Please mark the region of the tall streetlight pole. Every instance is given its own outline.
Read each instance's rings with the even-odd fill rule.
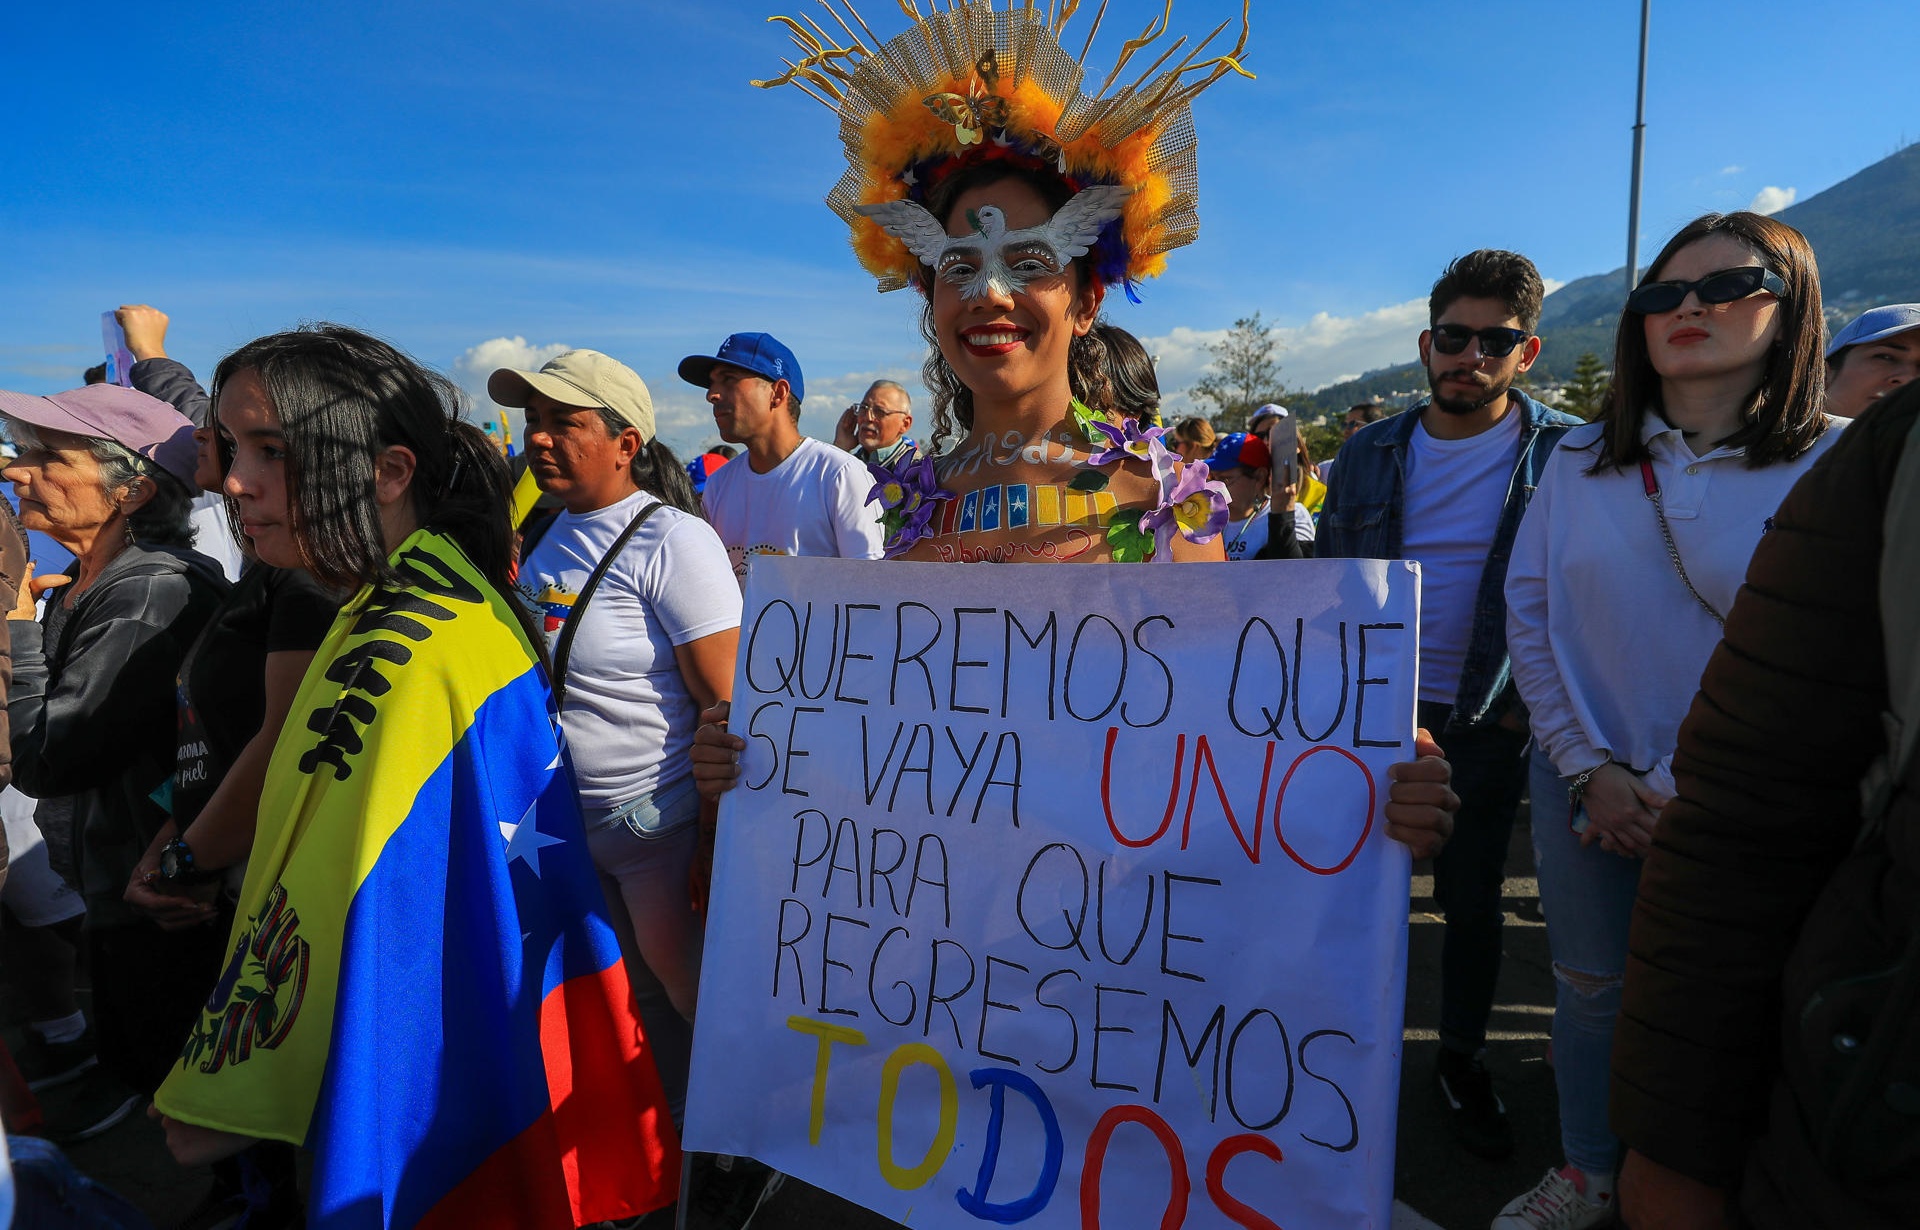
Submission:
[[[1633,143],[1625,279],[1626,293],[1630,294],[1636,285],[1638,272],[1637,258],[1645,121],[1646,71],[1651,0],[1642,0],[1641,11],[1636,119],[1633,128]]]

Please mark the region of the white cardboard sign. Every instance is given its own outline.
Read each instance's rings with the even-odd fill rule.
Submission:
[[[753,561],[730,727],[747,739],[740,784],[723,803],[685,1138],[692,1149],[748,1155],[914,1227],[1357,1227],[1389,1225],[1407,935],[1410,856],[1383,834],[1388,765],[1412,757],[1419,580],[1414,565],[1371,561],[994,568],[767,557]]]

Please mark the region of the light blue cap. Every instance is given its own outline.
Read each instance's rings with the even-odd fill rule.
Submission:
[[[1892,335],[1920,328],[1920,304],[1894,304],[1873,308],[1863,313],[1845,326],[1832,338],[1825,356],[1830,359],[1848,347],[1873,342]]]

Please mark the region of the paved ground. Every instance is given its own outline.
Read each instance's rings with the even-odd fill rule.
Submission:
[[[1396,1192],[1405,1207],[1397,1211],[1396,1228],[1435,1224],[1447,1230],[1481,1230],[1508,1199],[1526,1189],[1559,1160],[1552,1073],[1546,1062],[1552,999],[1551,975],[1524,816],[1508,867],[1506,957],[1492,1028],[1489,1062],[1512,1116],[1518,1147],[1512,1160],[1492,1164],[1467,1154],[1448,1139],[1429,1082],[1437,1041],[1441,925],[1430,897],[1431,878],[1426,867],[1415,868]],[[206,1173],[181,1171],[167,1158],[158,1128],[138,1115],[103,1136],[75,1147],[70,1154],[80,1167],[139,1203],[160,1227],[168,1227],[195,1205],[207,1187]],[[788,1181],[753,1219],[753,1230],[882,1230],[893,1223],[796,1181]],[[723,1230],[711,1216],[695,1215],[691,1230]],[[49,1110],[57,1109],[58,1090],[49,1093]]]

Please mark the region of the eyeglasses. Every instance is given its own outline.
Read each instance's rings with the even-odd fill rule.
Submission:
[[[862,402],[851,408],[861,417],[878,420],[893,414],[903,414],[907,411],[891,409],[869,402]]]
[[[1525,330],[1495,327],[1474,330],[1457,324],[1434,325],[1431,334],[1433,348],[1443,354],[1453,355],[1464,352],[1469,342],[1477,337],[1481,354],[1486,357],[1497,358],[1506,356],[1530,336]]]
[[[1641,315],[1660,314],[1679,308],[1689,293],[1693,293],[1702,305],[1729,303],[1765,290],[1783,299],[1785,295],[1785,282],[1779,275],[1761,266],[1745,266],[1713,272],[1695,281],[1663,281],[1646,283],[1634,289],[1626,299],[1626,310]]]

